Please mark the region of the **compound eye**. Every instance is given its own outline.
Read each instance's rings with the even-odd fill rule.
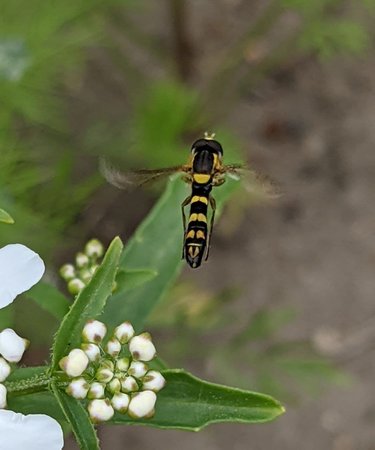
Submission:
[[[195,154],[198,149],[206,146],[207,145],[207,141],[204,139],[197,139],[192,145],[191,151],[193,155]]]
[[[222,157],[223,153],[223,149],[221,145],[218,141],[214,140],[209,140],[207,143],[209,147],[217,153],[221,155]]]

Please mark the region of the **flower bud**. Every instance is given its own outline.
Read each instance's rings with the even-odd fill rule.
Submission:
[[[122,391],[127,392],[134,392],[139,390],[138,384],[134,378],[130,376],[128,376],[123,379],[121,383]]]
[[[85,286],[85,283],[81,280],[78,278],[74,278],[70,280],[67,287],[70,294],[76,295],[80,293]]]
[[[14,330],[8,328],[3,330],[0,334],[0,354],[9,362],[19,362],[22,357],[24,352],[29,345],[29,341],[20,337]]]
[[[98,382],[93,382],[90,386],[88,394],[88,398],[91,399],[99,399],[104,397],[104,393],[105,387],[104,385]]]
[[[88,357],[90,361],[97,361],[100,357],[100,349],[96,344],[90,343],[83,343],[81,346],[82,350],[85,352]]]
[[[60,269],[60,274],[63,279],[67,281],[68,281],[74,278],[75,276],[75,269],[73,265],[71,264],[64,264]]]
[[[107,368],[102,367],[98,369],[95,375],[95,377],[99,382],[104,383],[109,383],[112,379],[114,375],[113,371]]]
[[[113,394],[114,394],[120,391],[121,389],[121,383],[119,379],[120,378],[115,377],[108,383],[107,387],[109,391]]]
[[[156,394],[152,391],[145,391],[134,394],[130,401],[128,409],[128,413],[131,417],[136,418],[148,418],[153,416],[154,412],[154,408],[156,400]]]
[[[83,350],[79,349],[72,349],[68,355],[60,360],[59,364],[61,368],[68,376],[73,377],[77,377],[81,375],[86,369],[88,365],[89,360],[86,354]]]
[[[112,397],[111,402],[113,408],[121,413],[125,414],[127,410],[129,405],[130,399],[129,395],[119,392]]]
[[[94,258],[98,258],[102,256],[104,252],[104,248],[101,242],[97,239],[92,239],[86,244],[85,249],[85,254],[89,257]]]
[[[130,365],[129,369],[128,370],[129,375],[136,377],[134,378],[139,378],[143,377],[146,373],[148,369],[148,366],[144,363],[140,361],[133,361]]]
[[[87,284],[91,281],[92,275],[89,269],[84,269],[80,271],[79,275],[82,281],[86,284]]]
[[[121,344],[124,344],[128,342],[134,335],[134,329],[130,322],[125,321],[121,324],[115,328],[114,334],[116,338],[120,341]]]
[[[120,342],[115,338],[113,338],[109,340],[106,346],[106,352],[113,357],[117,357],[121,350],[121,346]]]
[[[89,390],[89,385],[85,379],[83,378],[76,378],[69,384],[66,390],[67,394],[77,399],[85,399]]]
[[[0,357],[0,382],[3,382],[9,375],[11,371],[11,368],[7,362],[4,358]]]
[[[129,366],[129,358],[125,357],[121,357],[123,358],[119,358],[116,363],[116,369],[121,372],[125,372],[128,370]]]
[[[107,331],[105,324],[99,321],[95,320],[91,320],[86,323],[86,324],[83,329],[82,334],[83,341],[91,343],[100,343],[104,337]]]
[[[143,384],[142,389],[145,390],[150,390],[156,392],[160,390],[165,386],[166,382],[165,378],[163,376],[160,372],[154,370],[150,370],[143,379]]]
[[[134,337],[130,340],[129,349],[132,355],[135,360],[148,361],[152,360],[156,354],[156,350],[152,342],[150,333],[146,332]]]
[[[111,419],[114,414],[114,410],[109,400],[107,399],[95,399],[90,402],[88,406],[88,410],[91,420],[95,423],[106,421]]]
[[[76,266],[79,268],[83,268],[89,265],[89,259],[87,255],[81,252],[78,252],[76,256]]]
[[[2,409],[6,408],[7,404],[6,395],[7,397],[7,391],[6,387],[2,384],[0,382],[0,409]]]

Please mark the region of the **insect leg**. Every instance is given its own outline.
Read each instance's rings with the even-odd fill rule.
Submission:
[[[181,207],[183,223],[184,237],[182,255],[182,260],[185,256],[184,252],[185,250],[185,244],[186,226],[186,222],[185,207],[189,205],[191,201],[192,196],[190,195],[185,199],[181,205]]]
[[[211,238],[213,230],[215,216],[216,208],[216,202],[214,198],[210,195],[209,198],[210,205],[212,209],[212,213],[210,223],[210,227],[207,240],[207,248],[205,260],[207,260],[209,255],[210,246]],[[221,184],[225,181],[226,180],[224,180]]]
[[[213,186],[216,187],[221,185],[225,183],[226,180],[225,177],[226,176],[218,175],[214,177],[213,182]]]

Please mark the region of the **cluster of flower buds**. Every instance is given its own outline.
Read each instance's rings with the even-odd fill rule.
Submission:
[[[96,320],[90,320],[85,326],[82,333],[82,341],[81,348],[75,348],[59,362],[61,369],[72,379],[65,392],[77,399],[88,399],[88,410],[91,420],[96,423],[109,420],[113,417],[115,410],[123,414],[127,413],[133,418],[148,418],[153,416],[156,399],[156,393],[164,387],[165,380],[161,373],[155,370],[151,370],[146,363],[152,360],[157,353],[149,333],[135,334],[133,326],[128,322],[121,323],[115,330],[112,337],[104,343],[103,341],[107,332],[105,324]]]
[[[75,264],[65,264],[60,269],[60,274],[67,283],[67,287],[70,293],[74,295],[78,294],[89,282],[100,264],[100,260],[104,253],[104,248],[101,242],[96,239],[90,239],[85,246],[84,251],[76,254]]]
[[[6,398],[7,394],[7,389],[3,383],[9,375],[11,371],[11,367],[9,363],[16,363],[20,361],[24,352],[29,345],[29,341],[18,336],[14,330],[8,328],[0,332],[0,409],[4,409],[7,404]]]

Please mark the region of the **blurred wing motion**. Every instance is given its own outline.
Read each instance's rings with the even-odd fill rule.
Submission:
[[[258,173],[243,165],[239,164],[235,164],[231,165],[226,165],[222,167],[222,172],[226,174],[230,178],[237,180],[241,180],[244,187],[248,192],[260,197],[264,197],[272,199],[279,198],[282,194],[279,184],[266,175]]]
[[[156,169],[144,169],[122,172],[114,168],[103,158],[100,160],[100,171],[108,182],[118,188],[123,189],[130,189],[133,187],[141,186],[149,182],[155,181],[178,172],[185,172],[189,171],[189,166],[178,166]]]

